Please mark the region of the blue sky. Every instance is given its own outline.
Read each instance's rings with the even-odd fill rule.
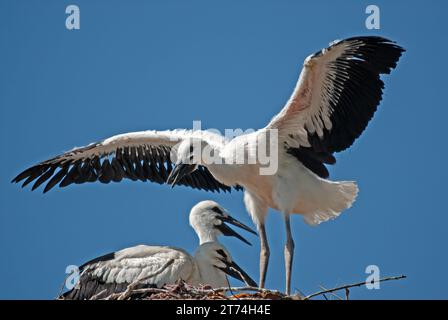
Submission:
[[[358,35],[381,35],[391,38],[407,49],[396,70],[385,79],[386,88],[382,104],[365,132],[350,150],[337,155],[338,164],[330,168],[332,180],[358,180],[360,193],[356,204],[336,220],[314,228],[304,224],[301,217],[293,217],[292,224],[296,245],[292,287],[307,293],[318,291],[320,285],[328,287],[365,279],[365,267],[372,264],[379,265],[382,276],[406,274],[408,279],[382,285],[380,290],[353,289],[350,297],[361,299],[448,298],[443,274],[448,270],[446,188],[447,174],[443,160],[447,158],[446,137],[446,21],[447,3],[442,1],[193,1],[24,1],[0,0],[0,143],[0,250],[1,298],[47,299],[56,296],[64,279],[66,265],[82,263],[98,255],[140,243],[176,245],[193,252],[198,242],[188,223],[189,209],[199,200],[212,199],[219,202],[243,222],[252,224],[242,202],[242,192],[222,195],[139,182],[79,185],[46,193],[23,190],[9,181],[26,167],[66,150],[119,133],[149,129],[191,128],[193,120],[200,120],[206,128],[261,128],[282,108],[293,89],[304,58],[335,39]],[[268,234],[272,252],[267,281],[268,288],[284,290],[283,252],[284,230],[280,214],[271,211],[268,221]],[[246,246],[235,239],[222,239],[238,262],[258,281],[258,238],[248,235],[253,247]],[[65,28],[65,6],[75,3],[81,9],[81,30],[69,31]],[[373,3],[381,8],[381,30],[367,30],[364,25],[366,6]]]

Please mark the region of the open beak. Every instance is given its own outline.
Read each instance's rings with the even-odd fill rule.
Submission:
[[[249,245],[251,245],[251,243],[249,242],[243,237],[226,224],[228,223],[233,225],[257,235],[257,233],[246,225],[235,219],[226,213],[223,214],[216,217],[223,223],[215,226],[224,236],[232,236],[237,238]]]
[[[218,268],[228,275],[245,283],[249,286],[254,287],[258,287],[257,283],[240,267],[233,261],[229,262],[225,260],[220,260],[227,266],[224,268]]]
[[[194,164],[190,164],[178,163],[171,172],[167,179],[167,183],[170,184],[172,188],[185,176],[189,174],[195,170],[196,169],[196,165]]]

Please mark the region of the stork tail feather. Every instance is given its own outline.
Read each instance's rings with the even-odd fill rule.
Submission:
[[[352,181],[347,181],[335,182],[327,181],[324,186],[325,192],[325,197],[319,205],[319,208],[311,212],[303,215],[305,222],[310,225],[317,225],[323,222],[337,218],[341,213],[343,211],[351,207],[357,196],[359,190],[357,184]]]

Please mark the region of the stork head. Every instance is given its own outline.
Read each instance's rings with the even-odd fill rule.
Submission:
[[[257,283],[233,260],[230,254],[223,245],[217,242],[208,242],[201,245],[198,249],[195,256],[200,266],[210,266],[214,268],[218,269],[227,275],[246,283],[246,285],[253,287],[257,287]],[[208,277],[207,276],[207,272],[203,272],[204,278]],[[211,279],[210,283],[211,282],[215,279]],[[204,279],[206,281],[209,279]]]
[[[197,138],[191,138],[183,141],[177,146],[173,150],[171,154],[171,159],[175,164],[174,168],[171,172],[167,179],[167,183],[172,185],[173,188],[177,183],[185,176],[189,174],[197,169],[198,165],[202,164],[202,151],[209,146],[203,139]]]
[[[248,241],[231,228],[229,224],[240,228],[250,232],[256,234],[252,229],[230,216],[226,210],[217,203],[210,200],[200,202],[193,207],[190,213],[190,224],[196,232],[200,240],[200,244],[211,241],[215,241],[218,236],[222,235],[235,237],[250,245]]]

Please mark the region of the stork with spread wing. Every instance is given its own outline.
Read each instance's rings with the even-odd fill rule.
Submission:
[[[59,187],[98,181],[103,183],[116,182],[126,179],[183,185],[209,191],[226,191],[244,189],[244,199],[246,207],[260,233],[260,287],[264,286],[269,257],[269,249],[265,229],[265,220],[269,207],[280,211],[284,218],[286,229],[285,262],[286,276],[286,293],[290,292],[291,273],[294,245],[290,228],[290,214],[301,214],[307,223],[315,225],[336,217],[353,203],[359,190],[355,182],[345,181],[335,182],[328,180],[329,174],[326,166],[336,163],[334,154],[349,148],[361,134],[374,114],[382,98],[384,84],[380,77],[394,69],[404,49],[388,39],[371,36],[361,36],[333,42],[330,46],[306,58],[297,85],[285,106],[266,127],[250,134],[228,139],[208,131],[177,130],[136,132],[115,136],[83,148],[77,148],[31,167],[18,175],[12,182],[24,181],[23,186],[33,182],[32,190],[46,182],[45,193],[59,183]],[[242,149],[248,152],[258,145],[259,137],[271,131],[278,133],[278,170],[268,176],[260,174],[261,163],[234,163],[231,158]],[[219,161],[211,163],[198,156],[204,148],[210,150]]]

